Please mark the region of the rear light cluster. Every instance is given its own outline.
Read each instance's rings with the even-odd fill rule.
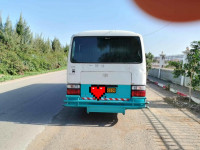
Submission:
[[[67,95],[80,95],[80,85],[78,84],[68,84],[67,87]]]
[[[131,96],[134,97],[145,97],[146,95],[146,87],[144,86],[132,86],[131,92]]]

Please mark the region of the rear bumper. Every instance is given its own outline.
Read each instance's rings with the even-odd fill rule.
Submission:
[[[138,109],[145,108],[147,103],[146,101],[146,97],[133,97],[128,101],[115,101],[99,100],[101,101],[93,100],[84,100],[78,95],[66,95],[66,100],[64,100],[64,106],[69,107],[86,107],[88,113],[91,112],[99,112],[116,113],[121,113],[125,114],[125,110],[128,109]]]

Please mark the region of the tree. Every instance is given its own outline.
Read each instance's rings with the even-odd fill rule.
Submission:
[[[16,33],[20,36],[21,40],[21,44],[28,44],[32,42],[32,34],[28,25],[27,24],[25,20],[24,21],[21,13],[20,16],[19,20],[16,25]]]
[[[17,34],[21,36],[24,34],[24,30],[25,30],[23,22],[22,14],[20,14],[20,17],[18,23],[17,21],[16,30]]]
[[[52,51],[51,42],[49,38],[48,38],[46,42],[45,43],[44,53],[48,53]]]
[[[2,30],[1,37],[1,39],[0,39],[2,43],[4,43],[5,46],[9,49],[10,49],[12,44],[13,44],[12,40],[15,39],[13,37],[13,33],[12,24],[9,18],[9,16],[8,16]]]
[[[184,64],[183,64],[180,62],[174,62],[170,64],[175,67],[174,71],[173,72],[175,78],[179,77],[181,75],[185,76],[190,78],[189,89],[189,101],[191,101],[191,90],[192,88],[195,89],[199,86],[200,86],[200,41],[195,41],[191,43],[191,48],[188,52],[187,57],[187,62]]]
[[[168,61],[168,65],[165,67],[173,67],[177,69],[175,70],[174,71],[174,77],[175,75],[177,79],[178,75],[177,77],[176,75],[180,74],[178,73],[182,71],[183,63],[182,61]]]
[[[152,64],[154,60],[154,58],[153,54],[149,52],[150,53],[146,53],[146,66],[147,74],[148,76],[148,71],[152,68]]]
[[[69,49],[69,45],[67,43],[66,46],[64,48],[64,52],[67,53],[68,53]]]
[[[54,38],[54,40],[52,42],[52,47],[53,51],[60,51],[62,49],[60,41],[56,38]]]
[[[3,24],[1,14],[0,15],[0,33],[3,29]]]
[[[10,20],[9,15],[6,20],[6,22],[4,26],[4,32],[10,35],[12,34],[12,24]]]
[[[0,42],[3,38],[3,24],[1,14],[0,15]]]

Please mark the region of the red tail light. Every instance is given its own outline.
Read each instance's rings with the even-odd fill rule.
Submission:
[[[145,97],[146,95],[146,91],[144,90],[132,90],[131,94],[133,98],[134,96],[137,97]]]
[[[67,91],[67,95],[80,95],[80,89],[69,89],[68,87]]]

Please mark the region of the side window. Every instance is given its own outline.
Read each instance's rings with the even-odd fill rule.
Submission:
[[[72,58],[74,58],[75,48],[75,39],[72,44],[72,49],[71,53],[73,54],[71,54]]]

